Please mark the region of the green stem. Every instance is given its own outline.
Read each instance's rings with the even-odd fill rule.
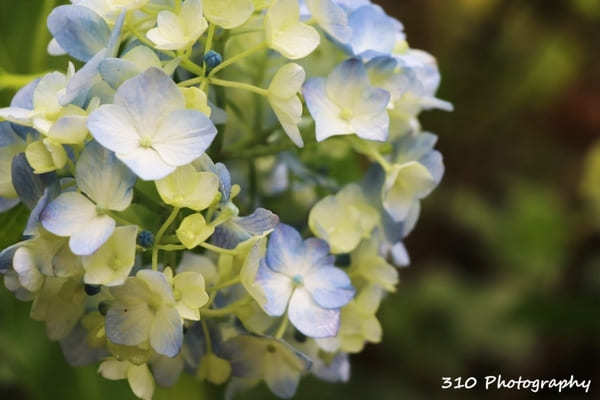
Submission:
[[[187,58],[182,58],[180,61],[180,65],[184,68],[193,73],[200,76],[203,76],[204,72],[203,68],[197,64],[193,62]]]
[[[251,297],[248,296],[237,301],[225,307],[217,309],[212,309],[200,310],[201,315],[209,318],[214,317],[222,317],[231,314],[235,311],[241,306],[245,305],[251,301]]]
[[[164,245],[159,245],[158,248],[159,250],[168,251],[178,251],[188,249],[183,245],[168,244]]]
[[[209,75],[211,77],[215,75],[222,70],[226,68],[259,51],[263,50],[267,48],[267,44],[264,42],[258,45],[253,47],[226,60],[212,70]]]
[[[212,343],[209,329],[208,328],[206,321],[203,319],[201,319],[201,323],[203,331],[205,338],[206,350],[206,354],[209,354],[213,352]]]
[[[253,92],[263,96],[268,96],[268,90],[252,85],[244,83],[224,80],[213,78],[209,78],[209,82],[214,85],[245,90]]]
[[[222,289],[239,284],[241,281],[241,277],[239,276],[230,280],[215,286],[211,287],[208,292],[215,292]]]
[[[280,325],[274,337],[277,339],[281,339],[285,333],[286,330],[289,322],[287,311],[286,311],[285,315],[284,315]]]
[[[165,233],[170,226],[176,218],[181,208],[175,207],[165,222],[160,228],[155,237],[155,240],[152,252],[152,270],[158,270],[158,253],[161,241]]]
[[[212,49],[213,42],[216,26],[212,23],[210,23],[208,29],[207,37],[205,45],[204,54],[205,54]]]
[[[199,246],[211,251],[222,254],[235,255],[237,255],[237,251],[229,249],[218,247],[208,243],[201,243]]]
[[[183,81],[179,83],[178,82],[178,86],[185,87],[193,86],[204,82],[208,80],[208,78],[201,76],[202,77],[198,77]]]

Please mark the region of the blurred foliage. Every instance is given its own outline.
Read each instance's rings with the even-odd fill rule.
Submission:
[[[399,291],[385,301],[379,316],[384,326],[384,342],[353,358],[353,377],[348,385],[323,384],[310,377],[301,384],[297,399],[362,399],[375,394],[381,399],[529,399],[527,392],[445,392],[440,390],[441,376],[482,376],[500,373],[508,377],[560,377],[574,374],[580,378],[600,380],[600,321],[597,317],[600,302],[600,66],[598,24],[600,20],[600,0],[402,0],[380,1],[388,11],[403,21],[412,45],[437,55],[444,78],[440,97],[454,102],[457,112],[425,114],[423,125],[440,135],[440,146],[448,169],[441,189],[425,202],[422,221],[407,243],[414,265],[403,271]],[[132,399],[125,382],[110,382],[96,376],[95,367],[71,368],[64,361],[58,345],[47,341],[42,325],[28,318],[29,304],[17,302],[6,290],[0,290],[0,398],[15,399]],[[45,11],[58,2],[47,0],[0,0],[0,68],[11,73],[40,73],[52,68],[66,69],[66,58],[48,58],[43,51],[48,36],[41,24]],[[160,390],[156,398],[222,398],[222,391],[185,378],[171,391]],[[13,227],[23,225],[25,214],[20,210],[0,217],[0,246],[16,241]],[[253,399],[272,398],[264,388],[255,389],[245,396]],[[13,93],[7,90],[0,91],[0,105],[6,105]],[[578,398],[577,392],[561,398]],[[555,397],[550,392],[536,397]]]

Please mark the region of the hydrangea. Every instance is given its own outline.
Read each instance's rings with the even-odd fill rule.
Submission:
[[[23,232],[23,239],[0,252],[0,269],[5,285],[19,300],[31,302],[31,318],[44,322],[49,339],[59,341],[68,363],[79,366],[96,362],[104,379],[126,380],[137,398],[151,399],[157,386],[173,386],[183,372],[217,385],[226,384],[229,398],[263,381],[278,398],[293,398],[302,377],[309,374],[332,383],[350,380],[350,354],[382,340],[383,331],[376,314],[383,299],[398,287],[400,270],[411,262],[404,240],[416,225],[425,198],[440,184],[444,171],[443,156],[434,148],[438,137],[421,129],[419,113],[433,109],[452,110],[452,105],[436,97],[441,78],[435,58],[408,45],[402,24],[370,0],[76,0],[54,9],[48,18],[50,54],[67,54],[84,65],[43,75],[18,91],[9,105],[0,111],[0,212],[18,213],[6,229]]]

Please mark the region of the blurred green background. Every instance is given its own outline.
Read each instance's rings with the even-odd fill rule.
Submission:
[[[308,377],[300,386],[297,399],[363,399],[373,395],[380,399],[523,399],[531,397],[530,392],[465,391],[449,392],[440,390],[441,377],[500,375],[507,377],[556,378],[574,375],[581,379],[592,379],[592,394],[600,378],[600,143],[600,0],[378,0],[389,12],[404,22],[411,46],[424,49],[437,56],[444,79],[439,97],[452,101],[457,109],[451,114],[435,112],[422,115],[423,127],[440,135],[440,146],[448,170],[442,186],[424,204],[424,213],[416,230],[406,242],[414,264],[401,273],[402,281],[396,294],[387,298],[379,314],[384,330],[383,344],[367,346],[364,352],[352,358],[352,380],[346,384],[325,384]],[[126,381],[110,382],[97,377],[95,367],[71,368],[64,361],[58,344],[47,341],[43,325],[28,318],[30,304],[17,302],[4,288],[0,289],[0,399],[131,399]],[[42,20],[53,0],[0,0],[0,68],[9,73],[37,73],[54,68],[65,69],[66,59],[48,59],[43,51],[48,39]],[[174,389],[158,391],[157,398],[222,399],[222,390],[184,378]],[[244,395],[251,399],[273,398],[263,386]],[[0,107],[8,104],[13,90],[4,88],[0,92]],[[585,397],[572,391],[561,396],[566,399]],[[0,246],[12,240],[3,229]],[[537,398],[557,398],[555,393],[540,393]],[[7,217],[0,216],[0,226],[7,226]]]

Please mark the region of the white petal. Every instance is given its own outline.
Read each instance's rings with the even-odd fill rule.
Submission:
[[[161,70],[157,68],[150,68],[146,72],[131,79],[122,84],[117,91],[114,98],[114,102],[128,110],[132,118],[139,133],[152,137],[160,124],[162,119],[174,111],[185,108],[185,103],[184,96],[172,80]],[[114,151],[123,152],[120,149],[110,149]]]
[[[332,136],[336,135],[351,134],[353,130],[348,121],[345,121],[340,118],[341,109],[329,99],[326,90],[326,83],[325,79],[319,78],[314,78],[307,81],[303,89],[303,93],[309,110],[315,121],[316,127],[316,136],[318,141],[322,141]]]
[[[179,110],[171,113],[161,123],[153,140],[152,146],[160,155],[163,160],[170,165],[175,166],[179,166],[187,164],[199,157],[206,151],[214,139],[217,133],[217,129],[207,116],[200,111],[192,110]]]
[[[271,39],[270,46],[275,50],[279,51],[283,56],[292,60],[304,58],[314,51],[318,46],[320,42],[320,34],[312,27],[302,23],[297,23],[278,33]]]
[[[146,364],[137,365],[131,364],[128,370],[127,376],[129,384],[134,394],[139,398],[145,400],[151,400],[153,396],[155,384],[151,372]]]
[[[298,287],[294,292],[290,301],[288,312],[290,322],[301,332],[305,335],[310,337],[317,338],[331,337],[336,335],[339,328],[340,312],[336,309],[331,310],[322,308],[314,302],[307,290]]]
[[[127,154],[138,148],[140,138],[133,119],[125,107],[109,104],[111,105],[103,105],[92,113],[88,119],[87,126],[93,137],[101,144],[108,149],[121,154]]]
[[[59,236],[68,236],[89,226],[90,221],[96,217],[96,207],[91,201],[82,195],[76,192],[68,192],[62,194],[48,205],[41,214],[40,218],[41,222],[45,229]]]
[[[89,221],[86,225],[76,232],[72,234],[69,241],[69,245],[73,253],[77,255],[90,255],[100,248],[109,238],[112,234],[115,228],[116,223],[112,218],[106,215],[97,216]]]
[[[300,65],[293,63],[289,63],[279,69],[279,70],[274,77],[269,86],[269,92],[273,95],[277,97],[286,99],[295,96],[301,89],[306,77],[306,74],[304,70]]]
[[[127,361],[119,361],[115,359],[107,359],[100,364],[98,371],[104,379],[115,380],[119,380],[127,378],[127,372],[131,364]]]
[[[132,201],[133,193],[133,186],[135,183],[136,177],[124,164],[119,161],[113,153],[107,150],[97,143],[92,141],[85,147],[80,156],[76,166],[76,178],[78,187],[91,198],[95,201],[98,206],[104,209],[122,211],[126,209]]]
[[[140,147],[127,154],[117,154],[117,157],[124,163],[139,177],[144,180],[157,180],[165,177],[175,171],[176,167],[168,164],[161,157],[157,151],[151,148],[144,148]]]
[[[48,136],[57,142],[63,144],[82,144],[87,136],[88,130],[86,125],[87,119],[87,115],[69,115],[61,118],[54,123],[48,132]]]
[[[0,117],[8,121],[21,125],[28,126],[32,126],[32,119],[35,114],[32,110],[16,107],[8,107],[6,108],[0,108]]]

